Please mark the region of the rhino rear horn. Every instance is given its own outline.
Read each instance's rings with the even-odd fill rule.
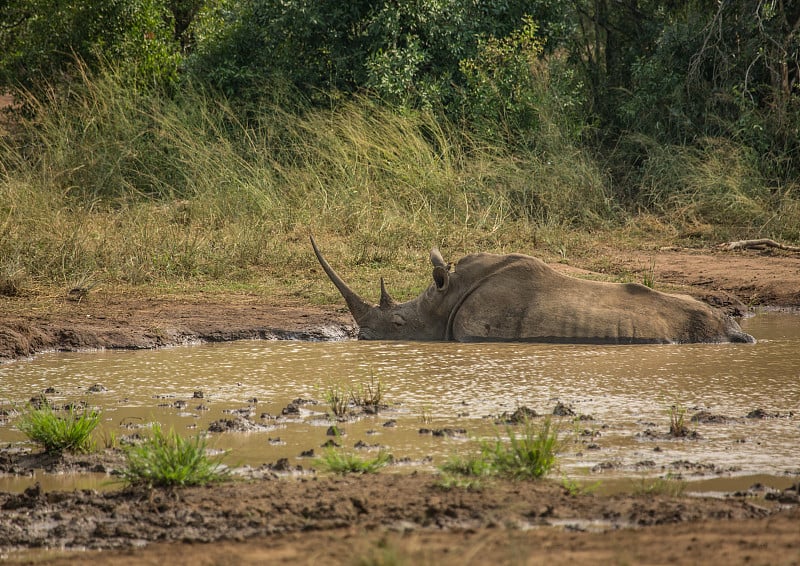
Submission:
[[[380,303],[379,305],[381,309],[386,309],[391,308],[397,305],[397,303],[391,296],[386,289],[383,276],[381,278],[381,292]]]
[[[328,276],[337,288],[345,300],[350,311],[357,323],[373,308],[373,305],[364,300],[347,285],[338,275],[328,263],[318,248],[312,235],[310,238],[313,249],[320,264]]]

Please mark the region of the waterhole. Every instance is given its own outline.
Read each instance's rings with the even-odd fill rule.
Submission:
[[[508,417],[523,407],[534,411],[533,424],[554,413],[562,438],[559,474],[576,480],[607,481],[669,474],[694,479],[751,477],[792,478],[800,472],[797,444],[800,437],[800,317],[795,313],[762,313],[742,321],[743,328],[757,338],[758,344],[619,346],[378,342],[344,342],[252,341],[188,346],[150,351],[112,351],[46,354],[0,366],[0,445],[8,451],[37,450],[14,425],[30,399],[43,394],[55,405],[83,402],[102,411],[102,423],[94,438],[99,446],[145,435],[154,421],[185,435],[207,434],[210,448],[229,451],[224,462],[232,466],[259,466],[286,458],[292,467],[310,468],[331,439],[346,449],[370,456],[383,449],[393,455],[398,467],[432,470],[454,455],[475,452],[477,440],[508,437]],[[330,391],[355,392],[380,385],[382,400],[377,414],[357,414],[337,423],[326,400]],[[34,478],[0,477],[0,490],[18,490],[36,479],[55,489],[109,481],[105,474],[67,477],[35,473]],[[207,432],[224,421],[244,418],[254,431]],[[669,435],[671,419],[682,418],[689,434],[679,437]],[[343,435],[335,439],[327,429],[336,422]]]

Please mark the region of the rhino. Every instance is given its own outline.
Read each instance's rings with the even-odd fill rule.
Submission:
[[[437,248],[431,250],[432,282],[424,292],[414,299],[399,304],[388,294],[382,277],[380,303],[376,305],[363,299],[343,281],[329,264],[311,236],[311,243],[319,263],[342,295],[359,328],[358,337],[364,340],[397,340],[473,342],[482,341],[606,344],[755,342],[754,338],[741,330],[736,321],[706,304],[688,296],[667,294],[636,283],[614,283],[584,280],[561,274],[537,258],[517,253],[505,255],[476,253],[465,256],[451,268]]]

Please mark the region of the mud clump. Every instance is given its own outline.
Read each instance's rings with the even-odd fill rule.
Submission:
[[[558,401],[553,410],[552,414],[555,416],[567,417],[576,415],[575,411],[571,405]]]
[[[301,407],[305,405],[316,405],[317,402],[310,399],[298,398],[291,401],[287,406],[282,409],[281,414],[283,416],[299,416],[301,413]]]
[[[209,424],[208,429],[209,432],[217,433],[236,432],[259,432],[269,430],[269,427],[255,423],[241,416],[233,419],[220,419]]]
[[[467,433],[466,429],[460,428],[449,428],[445,427],[440,429],[433,429],[423,428],[419,429],[419,434],[424,435],[429,434],[435,437],[464,437]]]
[[[505,412],[501,414],[495,422],[497,424],[504,424],[515,425],[524,423],[539,416],[536,411],[525,406],[521,406],[511,413]]]
[[[690,422],[700,424],[725,424],[730,422],[734,419],[732,419],[723,415],[715,414],[705,410],[701,410],[690,417]]]
[[[796,505],[800,504],[800,482],[799,482],[777,493],[773,492],[765,494],[765,499],[775,501],[782,504],[787,504]]]
[[[794,412],[790,411],[785,413],[777,412],[772,412],[759,408],[757,408],[749,412],[746,416],[746,418],[751,419],[760,419],[783,418],[790,418],[794,416]]]

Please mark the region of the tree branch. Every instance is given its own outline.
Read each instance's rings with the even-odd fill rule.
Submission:
[[[728,251],[739,249],[758,249],[763,250],[769,248],[775,248],[787,251],[796,252],[800,252],[800,246],[793,246],[779,243],[771,239],[753,239],[749,240],[744,240],[736,241],[720,244],[716,247]]]

